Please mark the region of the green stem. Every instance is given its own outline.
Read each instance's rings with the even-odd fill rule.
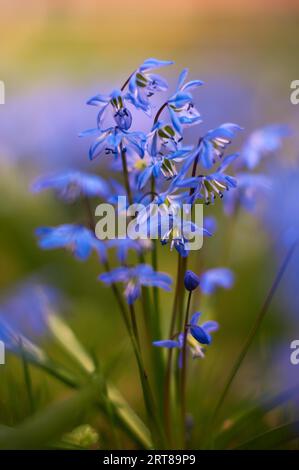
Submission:
[[[270,306],[274,296],[286,270],[294,252],[297,245],[297,240],[290,248],[287,253],[278,271],[273,283],[265,300],[257,316],[254,324],[246,339],[242,349],[234,364],[215,408],[211,421],[211,426],[212,428],[224,401],[233,381],[237,374],[244,360],[256,334],[259,329],[262,322]]]
[[[124,302],[116,284],[113,283],[111,286],[118,305],[132,344],[135,355],[137,361],[140,378],[146,407],[151,424],[155,416],[155,408],[147,377],[140,352],[140,346],[137,327],[135,314],[133,306],[130,306],[130,311],[132,326],[131,325]],[[90,202],[86,197],[85,202],[87,208],[87,212],[91,229],[94,229],[94,220],[90,205]],[[104,267],[106,271],[110,271],[109,261],[107,259],[104,263]],[[157,426],[156,423],[152,429],[153,439],[157,434]],[[125,154],[124,156],[124,161],[126,166]],[[127,182],[129,185],[129,181],[127,177]]]
[[[128,198],[130,206],[133,202],[133,201],[130,184],[129,180],[129,176],[127,167],[126,154],[122,144],[121,142],[120,147],[120,152],[122,161],[122,165],[124,176],[124,182]]]
[[[155,125],[157,123],[160,116],[163,111],[166,107],[168,103],[167,101],[162,104],[162,105],[159,109],[155,116],[153,124]]]
[[[28,397],[29,407],[31,413],[32,415],[35,411],[34,397],[31,378],[29,367],[26,357],[24,353],[23,344],[21,338],[20,340],[20,348],[23,370],[24,378]]]
[[[184,327],[183,345],[182,356],[182,360],[181,383],[181,417],[182,433],[184,445],[185,447],[186,435],[185,429],[186,413],[186,388],[187,366],[187,341],[188,331],[189,315],[192,292],[193,291],[189,291],[186,310],[185,314]]]
[[[168,351],[166,368],[164,384],[164,412],[165,430],[168,442],[172,443],[171,422],[171,398],[170,394],[171,388],[171,370],[173,354],[173,350],[171,347]],[[175,330],[178,302],[179,285],[180,275],[180,270],[181,258],[179,254],[178,255],[177,272],[175,292],[172,311],[171,321],[169,333],[169,338],[173,337]]]
[[[132,327],[136,342],[139,349],[140,351],[140,342],[139,337],[137,324],[136,320],[136,316],[134,306],[133,304],[130,304],[129,307],[130,314]]]

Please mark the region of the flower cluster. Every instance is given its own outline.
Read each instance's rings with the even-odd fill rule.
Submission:
[[[189,321],[190,298],[194,290],[199,289],[206,296],[213,295],[218,288],[230,289],[235,280],[232,271],[224,267],[216,267],[197,274],[187,269],[187,261],[191,254],[190,239],[196,235],[212,237],[216,227],[214,218],[206,216],[199,225],[194,215],[199,205],[207,206],[223,199],[224,210],[231,215],[242,205],[249,209],[253,206],[255,190],[269,187],[268,180],[264,175],[252,172],[263,157],[279,148],[282,139],[287,133],[285,128],[277,125],[255,131],[248,139],[240,153],[232,152],[226,153],[233,140],[240,135],[241,127],[231,122],[223,123],[205,133],[199,132],[195,126],[200,126],[202,119],[193,92],[204,84],[199,80],[186,81],[189,70],[185,69],[180,73],[176,90],[163,98],[163,104],[158,107],[154,95],[167,93],[168,84],[166,79],[155,73],[155,69],[171,65],[172,61],[162,61],[151,58],[143,62],[120,87],[107,94],[97,94],[87,100],[87,104],[98,109],[95,127],[82,132],[79,136],[92,138],[89,150],[89,159],[105,160],[107,173],[112,170],[113,177],[109,178],[80,172],[72,169],[66,172],[41,178],[34,183],[33,191],[37,192],[50,188],[62,199],[68,203],[83,200],[87,212],[88,226],[79,223],[67,224],[56,227],[41,227],[36,231],[41,249],[65,248],[81,260],[87,260],[94,251],[102,270],[98,280],[111,287],[120,308],[137,356],[138,367],[142,372],[140,342],[135,313],[135,305],[138,299],[142,300],[146,320],[147,337],[154,346],[179,349],[179,364],[182,370],[182,385],[186,374],[186,350],[190,350],[194,357],[204,357],[204,347],[212,342],[211,333],[218,329],[218,322],[209,320],[199,326],[198,321],[201,313],[195,312]],[[160,335],[159,289],[171,291],[172,279],[169,275],[158,270],[157,243],[150,238],[145,240],[142,234],[147,234],[153,214],[160,244],[178,252],[178,280],[174,297],[172,328],[177,325],[177,331],[171,331],[170,339],[162,340],[156,337]],[[112,204],[117,214],[126,213],[126,224],[138,229],[139,237],[133,239],[128,236],[103,240],[96,237],[94,214],[91,205],[94,199]],[[198,134],[194,145],[185,145],[185,129],[191,125]],[[147,129],[136,128],[139,121],[133,118],[140,113],[144,113],[149,122]],[[178,308],[184,309],[184,285],[188,295],[184,324]],[[116,248],[118,265],[111,267],[110,252]],[[120,196],[127,196],[121,206],[117,203]],[[128,215],[127,209],[133,205],[137,208]],[[149,249],[152,249],[151,264],[147,258]],[[119,292],[118,283],[124,284],[124,292]],[[143,392],[146,393],[142,371]],[[155,363],[152,370],[159,370]],[[176,302],[180,295],[180,305]],[[181,318],[179,326],[177,317]]]

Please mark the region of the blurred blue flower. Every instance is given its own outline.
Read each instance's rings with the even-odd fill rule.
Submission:
[[[237,181],[237,188],[233,191],[227,192],[224,197],[223,202],[224,212],[228,215],[234,215],[239,206],[250,212],[255,211],[258,195],[269,191],[271,187],[271,178],[262,174],[236,173],[235,177]]]
[[[142,109],[146,114],[151,115],[151,110],[150,99],[156,92],[165,91],[168,89],[168,84],[166,80],[159,75],[154,74],[150,72],[151,70],[173,64],[173,61],[163,61],[151,58],[144,61],[136,71],[132,75],[129,80],[129,90],[125,97],[128,100],[138,109]]]
[[[107,241],[107,248],[116,248],[117,252],[117,256],[120,263],[123,264],[127,261],[129,249],[133,251],[140,254],[146,249],[150,249],[152,244],[151,240],[135,240],[128,238],[124,239],[115,239]]]
[[[189,91],[202,85],[203,85],[203,82],[199,80],[195,80],[188,82],[184,84],[186,78],[188,73],[188,69],[184,69],[181,73],[179,77],[177,88],[175,94],[168,99],[168,109],[170,114],[171,120],[175,130],[181,134],[184,126],[189,126],[197,124],[201,122],[200,115],[199,111],[195,108],[192,95]]]
[[[212,235],[216,232],[217,228],[217,222],[215,217],[211,216],[206,216],[208,217],[204,217],[204,229]]]
[[[241,152],[241,156],[240,161],[245,164],[246,167],[253,170],[260,162],[263,157],[269,154],[280,150],[282,143],[282,139],[290,135],[290,130],[288,126],[279,124],[274,124],[258,129],[251,133],[249,137],[245,143]]]
[[[100,280],[109,285],[114,283],[121,282],[125,284],[125,289],[124,294],[129,304],[133,304],[141,294],[141,286],[153,286],[161,288],[170,292],[172,281],[171,277],[164,273],[154,271],[150,265],[144,264],[140,264],[133,267],[119,267],[114,269],[109,272],[102,273],[99,277]]]
[[[5,295],[0,304],[0,336],[4,334],[2,329],[3,323],[7,324],[5,330],[7,332],[11,330],[10,335],[10,339],[14,338],[11,332],[15,332],[15,339],[19,335],[30,337],[38,337],[42,335],[47,334],[48,330],[47,325],[47,317],[51,308],[51,312],[56,311],[61,308],[63,298],[60,292],[55,288],[46,284],[42,283],[39,279],[33,278],[24,281],[13,286]]]
[[[39,245],[42,249],[49,250],[47,249],[68,248],[79,260],[86,260],[94,249],[96,251],[102,263],[106,260],[106,246],[104,242],[97,239],[91,230],[81,225],[66,224],[56,227],[41,227],[36,230],[36,234],[39,238]]]
[[[11,327],[9,323],[2,318],[0,312],[0,339],[4,344],[6,349],[17,355],[21,356],[25,356],[27,359],[39,364],[47,364],[47,357],[43,350],[31,341],[18,330]]]
[[[281,297],[283,301],[282,307],[286,313],[294,314],[297,322],[298,315],[299,295],[299,250],[298,246],[299,236],[299,207],[298,203],[299,197],[299,179],[298,158],[293,164],[286,168],[281,166],[272,166],[271,180],[272,184],[271,190],[268,192],[265,207],[261,214],[261,219],[271,238],[275,243],[275,247],[280,257],[285,257],[286,250],[288,250],[295,244],[297,244],[286,274],[286,282],[282,283],[283,293]]]
[[[196,312],[191,318],[186,339],[187,342],[186,347],[191,351],[193,358],[201,357],[202,359],[204,356],[204,351],[201,345],[209,345],[212,340],[210,333],[218,329],[218,323],[214,321],[208,321],[202,324],[203,325],[198,325],[198,321],[201,314],[200,312]],[[169,348],[177,348],[181,350],[179,357],[179,366],[182,367],[182,350],[184,346],[184,333],[180,333],[177,337],[177,340],[173,339],[157,341],[152,342],[154,346]]]
[[[214,293],[217,288],[223,288],[228,289],[232,287],[234,283],[234,274],[230,269],[226,268],[215,268],[205,271],[200,277],[200,286],[203,293],[209,295]]]
[[[85,173],[77,171],[67,171],[65,172],[38,178],[32,185],[32,190],[35,192],[39,192],[48,189],[53,189],[60,198],[68,202],[72,202],[82,196],[93,197],[97,197],[95,196],[106,198],[110,192],[109,186],[104,179],[97,175]]]

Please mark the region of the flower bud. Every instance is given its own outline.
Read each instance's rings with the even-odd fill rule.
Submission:
[[[196,289],[199,286],[200,280],[199,276],[198,276],[193,272],[189,270],[187,270],[184,277],[184,283],[185,287],[188,291],[192,291]]]

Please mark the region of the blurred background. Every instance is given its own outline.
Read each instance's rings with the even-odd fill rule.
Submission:
[[[48,193],[33,196],[29,186],[38,175],[64,168],[83,168],[106,175],[104,165],[88,161],[88,141],[77,138],[80,131],[94,126],[96,112],[85,105],[86,99],[95,94],[119,87],[139,64],[149,56],[176,62],[164,72],[174,90],[178,73],[185,67],[189,67],[190,79],[199,78],[206,83],[196,94],[196,101],[203,118],[201,126],[187,132],[187,139],[196,138],[197,132],[204,132],[225,122],[235,122],[246,129],[234,144],[238,150],[251,131],[268,124],[283,123],[290,126],[292,134],[275,158],[282,166],[296,168],[298,160],[299,106],[290,104],[290,82],[299,78],[298,59],[299,3],[295,0],[257,1],[213,0],[209,2],[168,0],[147,2],[114,0],[109,1],[75,0],[27,1],[1,0],[0,80],[5,82],[5,104],[0,106],[0,177],[1,193],[0,216],[0,289],[3,304],[24,283],[47,283],[65,300],[57,304],[57,309],[75,330],[85,346],[96,355],[132,405],[143,414],[134,362],[111,293],[96,280],[101,270],[96,257],[83,265],[64,251],[43,252],[38,249],[34,233],[36,227],[86,220],[80,204],[65,206]],[[206,240],[203,248],[205,268],[227,265],[236,273],[234,289],[201,299],[201,308],[207,316],[220,322],[221,327],[205,360],[192,363],[189,394],[192,399],[194,425],[193,442],[197,446],[204,432],[203,425],[222,385],[272,282],[282,253],[274,247],[273,232],[260,217],[241,212],[232,231],[230,222],[217,205],[204,211],[217,217],[218,231],[212,239]],[[289,300],[296,294],[286,275],[259,334],[228,398],[223,418],[240,411],[243,405],[259,403],[262,396],[271,396],[299,381],[299,366],[291,366],[289,360],[289,343],[299,337],[298,304]],[[6,365],[0,367],[0,415],[2,424],[16,424],[29,414],[28,404],[22,398],[23,378],[17,361],[8,356]],[[39,394],[41,407],[66,391],[40,372],[34,371],[34,387]],[[160,250],[159,269],[174,274],[176,257],[167,247]],[[30,323],[35,316],[34,303],[25,302],[20,311],[21,320]],[[172,294],[162,293],[164,327],[167,332]],[[44,347],[53,348],[45,333],[38,340]],[[101,423],[103,447],[109,443],[109,435]],[[142,117],[141,127],[148,130],[150,122]],[[296,413],[295,404],[280,413]],[[289,269],[296,274],[298,258]],[[195,272],[198,268],[195,256],[191,264]],[[270,171],[272,163],[268,160],[264,171]],[[274,423],[282,417],[270,416]]]

